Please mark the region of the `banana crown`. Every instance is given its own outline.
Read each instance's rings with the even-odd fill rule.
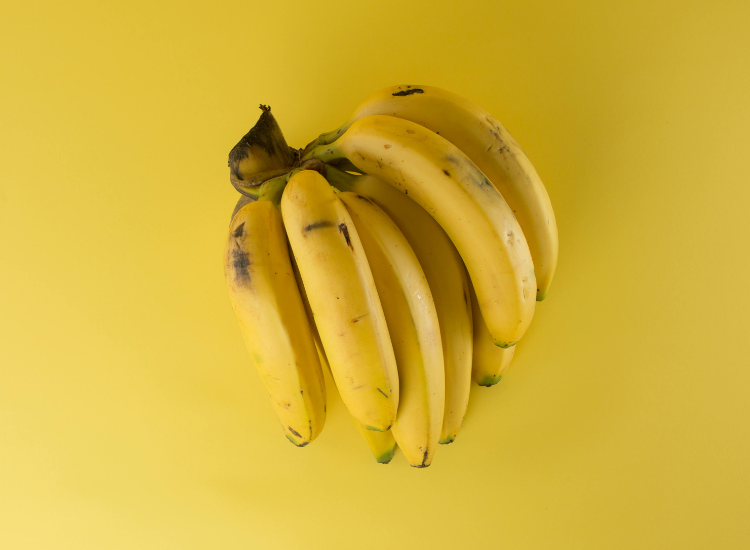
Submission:
[[[285,173],[298,164],[299,151],[288,146],[280,127],[272,114],[270,106],[260,105],[262,112],[257,122],[250,130],[232,149],[229,154],[228,165],[230,169],[230,181],[235,188],[242,193],[245,189],[257,186],[264,181],[278,175]]]

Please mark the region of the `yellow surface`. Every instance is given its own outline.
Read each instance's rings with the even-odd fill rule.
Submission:
[[[0,544],[2,549],[356,549],[385,548],[634,549],[750,548],[750,374],[745,346],[748,339],[750,87],[750,3],[737,2],[355,2],[291,3],[283,2],[72,2],[5,2],[0,21]],[[236,195],[228,183],[227,152],[259,116],[258,103],[270,103],[290,143],[299,146],[342,123],[361,100],[381,86],[406,83],[439,85],[478,102],[506,125],[528,153],[548,187],[560,228],[561,256],[555,281],[509,371],[497,388],[475,388],[465,424],[455,444],[440,448],[430,469],[412,470],[398,451],[390,466],[377,465],[337,399],[331,399],[326,429],[311,446],[298,450],[283,437],[258,375],[251,370],[222,275],[222,246]]]

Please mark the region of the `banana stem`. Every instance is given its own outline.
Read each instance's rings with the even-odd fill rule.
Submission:
[[[306,145],[302,152],[303,157],[315,147],[332,143],[345,132],[352,123],[350,120],[343,125],[336,129],[330,132],[321,134],[313,141]]]
[[[259,188],[258,200],[266,200],[271,202],[277,206],[279,206],[283,192],[289,177],[293,172],[289,174],[285,174],[269,180],[263,183]]]
[[[284,189],[291,178],[296,174],[302,171],[312,169],[318,171],[326,166],[318,161],[313,160],[305,163],[305,165],[294,169],[284,174],[266,181],[258,187],[258,200],[267,200],[272,202],[277,206],[279,206]]]
[[[349,127],[352,123],[352,121],[349,121],[344,124],[338,128],[331,132],[321,134],[317,140],[316,140],[318,145],[326,145],[332,143],[342,135]]]
[[[346,157],[334,143],[329,145],[320,145],[313,148],[304,155],[301,160],[304,161],[312,159],[317,159],[325,163],[327,163]]]

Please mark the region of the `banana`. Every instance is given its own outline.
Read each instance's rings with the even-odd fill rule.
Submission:
[[[320,364],[300,295],[291,267],[282,219],[278,206],[270,200],[259,200],[243,206],[235,215],[230,227],[225,259],[225,272],[230,298],[252,360],[266,387],[276,414],[284,429],[286,437],[297,446],[305,446],[319,435],[325,422],[325,386]]]
[[[260,105],[262,113],[255,125],[232,149],[229,154],[230,182],[240,193],[257,198],[258,187],[265,181],[288,172],[291,167],[296,164],[299,158],[299,151],[288,146],[281,130],[271,112],[270,106]]]
[[[351,191],[373,200],[395,223],[409,242],[424,272],[434,300],[439,322],[443,352],[445,377],[445,409],[439,443],[446,444],[454,441],[460,428],[467,409],[471,385],[472,359],[472,319],[468,278],[461,258],[449,238],[435,220],[418,204],[393,187],[369,175],[353,176],[328,165],[325,178],[341,191]]]
[[[431,292],[423,271],[411,247],[396,225],[384,211],[364,196],[345,191],[338,196],[349,212],[359,235],[369,262],[391,336],[399,375],[399,405],[396,420],[392,430],[396,441],[413,467],[426,467],[430,465],[439,440],[444,412],[445,396],[444,364],[438,318]]]
[[[387,431],[395,421],[399,398],[399,379],[394,354],[381,304],[359,236],[346,209],[322,175],[312,170],[302,170],[290,178],[281,200],[281,210],[288,237],[331,370],[333,377],[343,401],[352,416],[370,430]]]
[[[388,464],[391,460],[395,452],[396,443],[391,430],[383,432],[374,431],[365,429],[355,418],[349,415],[357,428],[370,448],[377,462],[383,464]],[[324,368],[330,373],[330,367],[317,330],[312,312],[303,283],[300,276],[298,267],[292,254],[292,264],[308,318],[320,361]]]
[[[476,296],[472,289],[471,294],[474,333],[473,340],[473,352],[472,378],[478,385],[487,387],[497,384],[511,363],[516,347],[502,348],[495,345],[491,335],[482,317],[476,302]]]
[[[376,92],[359,105],[350,119],[342,127],[319,137],[316,144],[328,144],[338,138],[355,121],[370,115],[391,115],[417,123],[439,134],[464,152],[495,186],[513,211],[526,238],[534,264],[537,283],[537,300],[542,301],[546,296],[555,271],[558,257],[558,234],[555,216],[547,191],[531,161],[505,127],[482,108],[457,95],[439,88],[424,86],[394,86]]]
[[[512,212],[498,191],[466,155],[444,138],[413,122],[391,116],[372,115],[353,122],[344,134],[333,143],[312,148],[304,158],[316,158],[324,162],[345,157],[361,170],[382,179],[410,196],[434,217],[450,237],[463,259],[477,293],[479,307],[496,344],[501,347],[511,347],[522,337],[531,322],[535,307],[536,283],[531,255],[522,231]]]

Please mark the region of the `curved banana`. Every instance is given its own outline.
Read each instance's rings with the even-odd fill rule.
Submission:
[[[476,296],[472,288],[471,295],[472,305],[474,314],[473,319],[474,334],[473,339],[473,355],[472,378],[478,385],[488,387],[497,384],[511,363],[516,347],[502,348],[496,346],[476,304]]]
[[[535,309],[536,283],[532,259],[522,231],[512,212],[498,191],[466,155],[444,138],[413,122],[391,116],[374,115],[357,120],[333,143],[312,148],[306,156],[327,162],[344,156],[366,173],[374,175],[406,193],[434,217],[450,237],[463,259],[477,293],[480,309],[496,344],[502,347],[511,347],[523,336],[531,321]]]
[[[537,282],[537,300],[542,301],[546,296],[555,271],[558,257],[558,234],[555,216],[547,191],[531,161],[505,127],[481,107],[457,95],[439,88],[424,86],[394,86],[376,92],[359,105],[348,122],[333,132],[321,135],[316,143],[325,144],[333,142],[355,121],[370,115],[391,115],[417,123],[439,134],[463,151],[495,186],[513,211],[526,238],[533,260]]]
[[[460,256],[448,237],[437,222],[418,204],[393,187],[370,175],[354,176],[328,166],[325,178],[341,191],[351,191],[369,198],[379,205],[395,223],[409,242],[424,272],[435,302],[440,328],[444,360],[445,382],[445,410],[439,443],[446,444],[454,441],[460,428],[467,409],[472,379],[472,319],[468,278]]]
[[[444,412],[445,394],[444,365],[438,317],[427,280],[411,247],[394,222],[376,205],[364,196],[344,191],[338,195],[349,212],[360,237],[369,262],[391,336],[399,374],[400,393],[397,417],[392,429],[394,437],[411,465],[417,467],[426,467],[430,465],[439,440]]]
[[[346,209],[325,179],[317,171],[303,170],[291,177],[281,198],[281,210],[289,241],[301,276],[333,377],[343,401],[350,413],[369,430],[387,431],[395,420],[399,396],[397,367],[380,300],[357,232]]]
[[[288,439],[298,446],[305,446],[321,433],[325,420],[325,386],[320,364],[300,295],[291,267],[281,214],[277,206],[268,200],[258,200],[241,208],[231,222],[225,257],[225,272],[230,297],[252,360],[265,384],[276,414]]]
[[[396,442],[391,430],[381,432],[365,429],[353,416],[349,415],[358,431],[363,437],[370,448],[377,462],[383,464],[388,464],[391,460],[395,452]],[[317,330],[312,312],[296,262],[292,254],[292,264],[308,318],[317,350],[321,365],[330,373],[330,367]]]

